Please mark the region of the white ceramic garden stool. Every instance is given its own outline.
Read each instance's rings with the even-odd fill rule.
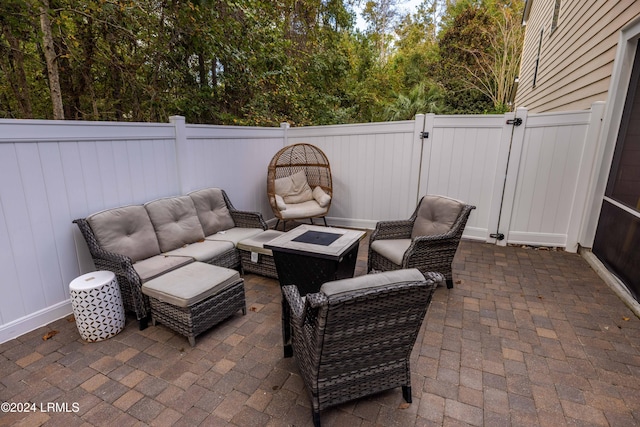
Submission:
[[[87,341],[92,342],[100,341],[111,337],[122,331],[125,325],[125,314],[118,283],[114,273],[109,271],[95,271],[81,276],[73,280],[69,286],[72,305],[77,327],[82,338]]]

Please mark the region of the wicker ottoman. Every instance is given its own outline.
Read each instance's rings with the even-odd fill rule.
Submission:
[[[195,337],[205,331],[229,317],[239,310],[246,314],[246,308],[244,288],[244,282],[237,271],[200,262],[194,262],[164,274],[142,285],[142,292],[149,297],[153,326],[158,322],[187,337],[191,346],[195,346]]]
[[[266,230],[259,234],[250,238],[240,241],[237,245],[241,258],[241,263],[243,271],[257,274],[276,279],[278,278],[276,269],[271,249],[265,249],[264,244],[285,233],[275,230]]]
[[[109,271],[97,271],[85,274],[73,280],[69,285],[70,297],[78,331],[83,339],[90,342],[97,342],[113,336],[122,331],[125,325],[125,314],[119,287],[114,273]]]

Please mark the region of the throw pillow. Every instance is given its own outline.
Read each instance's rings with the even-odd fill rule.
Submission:
[[[313,199],[313,193],[307,181],[305,172],[302,170],[288,177],[280,178],[275,180],[275,193],[283,198],[284,202],[288,204],[302,203]]]
[[[331,200],[331,198],[321,187],[317,186],[316,186],[313,191],[313,197],[318,203],[323,208],[328,206]]]
[[[276,194],[275,197],[277,208],[281,211],[287,210],[286,209],[287,207],[285,202],[284,201],[284,200],[280,195]]]

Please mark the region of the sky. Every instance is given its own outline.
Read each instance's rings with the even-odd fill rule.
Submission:
[[[405,0],[403,3],[401,0],[399,7],[403,14],[407,12],[414,12],[417,8],[417,6],[424,0]],[[366,27],[366,22],[363,20],[361,16],[358,8],[355,9],[358,11],[358,16],[356,22],[356,27],[363,31]],[[367,0],[361,0],[361,7],[363,7]]]

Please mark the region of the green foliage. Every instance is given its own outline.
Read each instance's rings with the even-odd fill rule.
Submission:
[[[438,38],[439,55],[439,78],[445,88],[446,110],[452,113],[500,113],[510,110],[508,104],[514,88],[514,82],[518,72],[524,33],[519,21],[523,5],[523,1],[493,0],[460,0],[447,10],[447,14],[443,19],[443,26]]]
[[[410,120],[414,118],[416,114],[437,113],[441,112],[441,103],[442,95],[439,88],[435,86],[428,87],[423,83],[418,83],[409,91],[408,95],[401,94],[397,94],[395,102],[387,106],[385,110],[385,118],[388,120]]]
[[[469,50],[487,46],[487,38],[500,16],[500,7],[515,8],[505,0],[458,0],[445,10],[446,0],[425,0],[415,12],[401,17],[394,0],[368,1],[366,6],[370,27],[364,32],[354,28],[355,16],[349,0],[49,0],[48,14],[54,39],[65,119],[167,122],[171,115],[184,115],[189,123],[231,124],[277,126],[283,121],[303,125],[365,122],[409,118],[418,112],[481,113],[505,109],[480,90],[468,87],[469,76],[457,64],[475,65]],[[0,117],[51,119],[53,114],[39,13],[43,0],[3,0],[0,4]]]

